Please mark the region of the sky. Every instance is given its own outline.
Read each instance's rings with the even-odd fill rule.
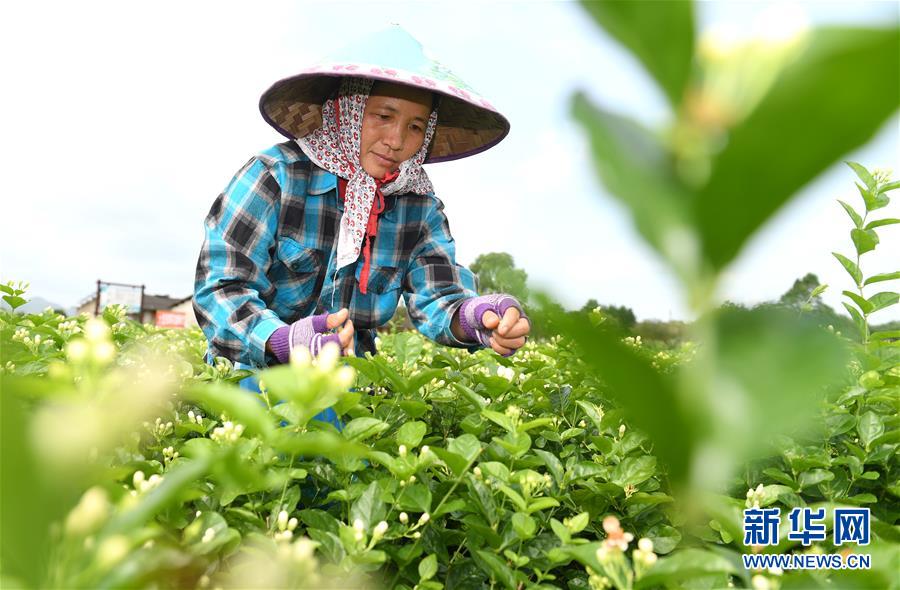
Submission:
[[[497,146],[477,156],[425,167],[444,206],[457,247],[457,262],[469,266],[480,253],[508,251],[534,284],[550,290],[567,307],[578,308],[591,298],[605,304],[629,305],[640,319],[692,319],[678,283],[634,229],[627,212],[601,186],[591,166],[584,134],[570,116],[571,95],[581,88],[598,104],[656,126],[670,117],[664,97],[633,57],[603,33],[576,2],[447,2],[27,2],[6,6],[1,44],[5,90],[0,151],[5,170],[0,252],[0,280],[29,280],[31,294],[68,307],[91,295],[98,280],[146,285],[146,293],[185,297],[192,293],[205,215],[233,175],[251,156],[284,139],[259,116],[258,98],[272,83],[323,57],[344,41],[394,22],[404,27],[446,65],[499,108],[511,122],[511,134]],[[840,310],[840,291],[852,282],[830,252],[851,252],[848,218],[835,199],[857,202],[850,168],[837,163],[806,187],[753,237],[725,276],[720,298],[752,304],[777,298],[808,271],[829,285],[824,301]],[[897,22],[900,12],[895,2],[722,2],[698,3],[698,30],[736,38],[786,24],[782,11],[813,24],[885,25]],[[900,171],[900,119],[896,115],[862,148],[842,158]],[[900,230],[886,226],[878,250],[863,259],[865,274],[894,271],[900,250]],[[900,318],[900,305],[872,316],[875,323]],[[886,212],[897,218],[898,196]]]

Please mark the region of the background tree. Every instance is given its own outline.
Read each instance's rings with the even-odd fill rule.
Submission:
[[[477,276],[480,294],[491,293],[508,293],[523,302],[528,299],[527,274],[524,270],[516,268],[512,256],[504,252],[494,252],[480,255],[469,267]]]
[[[789,290],[782,295],[779,301],[780,304],[790,306],[800,306],[808,302],[817,307],[824,305],[819,294],[818,294],[810,300],[814,290],[820,286],[819,278],[813,273],[807,273],[804,277],[797,279]]]

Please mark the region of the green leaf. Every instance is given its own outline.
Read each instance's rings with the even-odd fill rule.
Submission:
[[[495,525],[498,521],[497,506],[492,493],[482,481],[469,477],[467,483],[470,489],[470,497],[474,502],[485,518],[491,526]]]
[[[856,293],[854,293],[851,291],[845,290],[841,293],[853,300],[860,309],[864,315],[868,315],[872,311],[873,305],[871,302]]]
[[[348,440],[355,442],[359,442],[381,433],[388,429],[389,425],[381,420],[370,417],[360,417],[352,420],[345,426],[341,434]]]
[[[551,528],[563,544],[569,544],[571,541],[571,534],[568,528],[555,518],[550,519]]]
[[[806,488],[827,481],[833,480],[835,476],[833,472],[823,469],[814,469],[812,470],[803,472],[799,474],[800,486],[802,488]]]
[[[636,589],[653,587],[665,584],[672,585],[677,584],[678,581],[711,574],[724,574],[735,575],[739,573],[734,562],[714,552],[705,550],[689,548],[659,559],[649,571],[639,580],[635,584]]]
[[[527,510],[528,514],[532,514],[549,508],[554,508],[560,505],[559,501],[551,497],[540,497],[529,502]]]
[[[823,284],[818,286],[811,292],[810,297],[812,299],[817,297],[823,293],[824,293],[828,286],[827,284]]]
[[[851,232],[851,238],[856,248],[858,255],[874,250],[879,242],[878,236],[874,230],[867,230],[853,229]]]
[[[537,530],[537,526],[535,520],[530,516],[521,512],[517,512],[512,515],[511,522],[514,530],[520,539],[525,540],[532,538]]]
[[[540,449],[534,449],[535,454],[542,459],[558,485],[562,485],[564,474],[564,469],[562,464],[554,454]]]
[[[836,252],[832,252],[833,256],[841,263],[853,279],[856,285],[859,286],[862,281],[862,273],[857,264],[846,257]]]
[[[448,442],[447,449],[448,450],[462,457],[471,463],[480,453],[482,449],[480,441],[474,436],[470,434],[463,434],[462,436],[452,439]]]
[[[467,399],[479,410],[484,409],[488,404],[488,400],[486,400],[476,393],[470,388],[458,382],[454,382],[450,386]]]
[[[432,447],[431,450],[434,453],[448,466],[455,476],[461,475],[466,469],[469,463],[465,458],[458,454],[442,448]]]
[[[556,419],[549,417],[545,417],[543,418],[537,418],[521,424],[517,427],[517,432],[526,432],[535,428],[543,427],[552,425]]]
[[[567,527],[572,534],[580,533],[588,525],[590,516],[588,512],[582,512],[570,518],[568,522]]]
[[[27,303],[27,300],[19,296],[3,295],[2,298],[5,302],[9,304],[12,309],[14,310],[23,305]]]
[[[840,337],[822,330],[814,319],[777,309],[768,310],[759,309],[751,311],[728,310],[718,313],[715,338],[718,343],[718,374],[708,395],[715,396],[717,402],[707,399],[705,403],[709,412],[703,423],[715,433],[709,442],[719,453],[720,457],[729,456],[739,465],[763,452],[766,447],[759,442],[786,432],[801,429],[815,418],[823,390],[840,381],[849,358],[849,351]],[[735,407],[743,408],[739,413],[731,410]]]
[[[603,427],[602,422],[603,414],[601,409],[594,404],[585,400],[576,400],[576,404],[581,407],[585,414],[599,432],[602,432]]]
[[[431,510],[432,496],[431,492],[426,485],[419,483],[406,486],[397,501],[401,509],[419,512],[428,512]]]
[[[842,302],[842,304],[848,312],[853,319],[859,332],[861,338],[863,337],[866,331],[866,322],[858,309],[850,305],[846,302]]]
[[[404,333],[399,333],[394,336],[394,350],[397,362],[402,365],[410,365],[415,363],[421,354],[423,347],[423,339],[416,334],[409,332]]]
[[[403,424],[398,430],[396,437],[397,443],[405,445],[411,449],[419,445],[427,431],[427,426],[424,422],[418,421],[411,421]]]
[[[490,410],[482,409],[481,414],[505,430],[510,433],[514,433],[517,431],[512,418],[502,413]]]
[[[692,70],[694,43],[694,24],[693,3],[683,0],[670,0],[666,2],[607,2],[583,1],[582,6],[607,33],[631,51],[658,83],[673,106],[680,104]]]
[[[864,286],[878,282],[900,279],[900,270],[895,272],[877,274],[867,278],[863,284]]]
[[[492,553],[482,550],[475,550],[472,555],[477,565],[487,574],[509,590],[515,590],[517,587],[517,582],[513,571],[498,557]]]
[[[863,228],[863,220],[861,216],[854,210],[852,206],[843,201],[839,200],[838,201],[842,206],[851,218],[854,223],[856,228]]]
[[[516,506],[519,511],[527,511],[528,506],[523,497],[517,492],[505,484],[501,484],[496,488],[510,498]]]
[[[160,484],[144,495],[136,505],[116,515],[103,530],[104,534],[123,533],[134,530],[142,526],[150,519],[165,508],[177,502],[180,495],[207,473],[214,460],[213,454],[203,457],[182,462],[168,470]]]
[[[846,161],[845,163],[852,168],[860,180],[864,183],[868,190],[873,191],[876,187],[876,183],[874,178],[871,174],[865,167],[858,163],[850,161]]]
[[[420,582],[423,582],[432,579],[437,572],[438,567],[437,562],[437,556],[434,554],[429,555],[419,563],[418,570]]]
[[[594,106],[584,94],[576,94],[573,100],[572,111],[575,118],[587,131],[594,158],[594,166],[600,178],[611,194],[627,206],[637,230],[650,245],[674,266],[678,273],[686,277],[694,261],[685,259],[683,246],[695,239],[689,216],[689,195],[676,180],[670,157],[656,136],[636,121]]]
[[[881,193],[876,194],[856,183],[856,186],[860,194],[864,201],[867,212],[870,212],[884,207],[888,205],[891,199],[886,195]]]
[[[885,226],[896,224],[900,224],[900,219],[896,218],[887,218],[883,219],[877,220],[867,223],[865,227],[866,230],[870,230],[875,228]]]
[[[609,480],[624,488],[628,485],[637,485],[652,477],[656,469],[656,458],[651,456],[643,456],[639,457],[629,457],[620,462],[613,470]]]
[[[893,305],[900,301],[900,294],[893,292],[880,292],[871,296],[868,300],[872,307],[869,313],[872,313],[879,310]]]
[[[857,428],[860,440],[868,451],[870,443],[883,434],[885,429],[883,420],[879,415],[872,411],[867,411],[859,417]]]
[[[693,426],[693,418],[680,398],[673,377],[658,372],[641,354],[624,344],[619,333],[612,329],[578,321],[567,315],[556,311],[546,296],[535,294],[537,305],[533,314],[541,317],[540,323],[571,337],[590,374],[601,378],[607,387],[605,393],[613,398],[628,413],[629,419],[655,442],[655,452],[667,466],[670,477],[676,481],[682,481],[687,476],[690,458],[695,447],[697,430]]]
[[[415,393],[424,385],[434,379],[436,379],[446,375],[446,371],[443,369],[428,369],[414,373],[409,380],[408,386],[411,393]]]
[[[878,191],[879,193],[883,193],[900,188],[900,181],[892,181],[894,182],[887,183],[881,186]]]
[[[365,375],[371,381],[377,384],[381,384],[385,378],[379,369],[378,365],[369,359],[360,357],[345,357],[341,360],[345,362],[355,369],[359,373]]]
[[[190,387],[183,394],[184,398],[200,405],[215,415],[225,413],[233,420],[244,425],[250,434],[259,434],[269,440],[274,432],[274,424],[261,399],[258,395],[249,394],[245,389],[219,381]]]
[[[675,549],[682,539],[681,533],[676,529],[667,525],[656,525],[648,530],[646,535],[653,543],[654,552],[661,555],[669,553]]]
[[[377,482],[373,481],[367,486],[365,490],[353,503],[350,509],[350,521],[351,523],[358,519],[362,520],[366,530],[370,530],[377,523],[384,519],[386,510],[385,504],[380,498],[380,489]]]
[[[314,509],[306,509],[299,511],[298,515],[301,521],[311,529],[317,529],[329,532],[334,534],[338,534],[340,522],[332,515],[322,510]]]
[[[880,331],[874,332],[870,334],[870,339],[874,340],[891,339],[900,339],[900,330],[894,330],[892,331]]]
[[[900,83],[900,36],[896,27],[879,29],[830,27],[815,29],[802,52],[778,75],[770,90],[747,117],[728,132],[727,144],[715,157],[708,183],[699,191],[693,209],[701,238],[701,250],[714,269],[721,269],[734,259],[749,237],[796,193],[843,155],[867,143],[897,109],[897,92],[872,92],[872,88],[897,88]],[[771,166],[772,159],[777,157],[778,167]]]

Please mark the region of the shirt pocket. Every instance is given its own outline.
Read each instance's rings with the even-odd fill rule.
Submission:
[[[324,252],[318,249],[308,247],[291,238],[279,237],[276,248],[276,255],[283,268],[283,276],[277,286],[278,294],[277,298],[285,307],[307,315],[314,310],[316,296],[321,289],[324,278],[325,269],[323,264]]]
[[[359,263],[357,273],[357,286],[354,296],[354,324],[365,329],[373,329],[388,322],[393,316],[398,305],[401,292],[403,273],[400,267],[371,265],[370,269],[366,295],[359,292],[359,278],[363,264]]]

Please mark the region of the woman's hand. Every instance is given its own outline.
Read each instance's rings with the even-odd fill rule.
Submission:
[[[267,343],[267,349],[274,354],[280,363],[287,363],[296,349],[300,347],[307,349],[312,356],[317,356],[324,346],[330,342],[338,344],[343,354],[347,356],[354,356],[354,328],[347,308],[344,308],[333,314],[324,313],[299,320],[290,325],[279,328],[274,332]],[[335,328],[341,328],[337,333],[331,333]]]
[[[478,342],[484,346],[489,347],[503,356],[510,356],[524,344],[530,331],[530,322],[524,312],[520,303],[511,295],[503,294],[493,294],[467,299],[461,304],[455,319],[462,334],[470,341]]]
[[[354,331],[352,320],[349,320],[349,309],[343,308],[334,314],[329,314],[326,320],[326,326],[328,330],[332,330],[341,326],[344,326],[338,331],[339,343],[342,351],[345,356],[355,356]]]
[[[530,330],[530,321],[520,313],[516,307],[509,307],[501,319],[494,311],[486,311],[482,316],[481,321],[485,328],[491,330],[491,335],[489,340],[491,348],[502,356],[509,356],[524,345]]]

